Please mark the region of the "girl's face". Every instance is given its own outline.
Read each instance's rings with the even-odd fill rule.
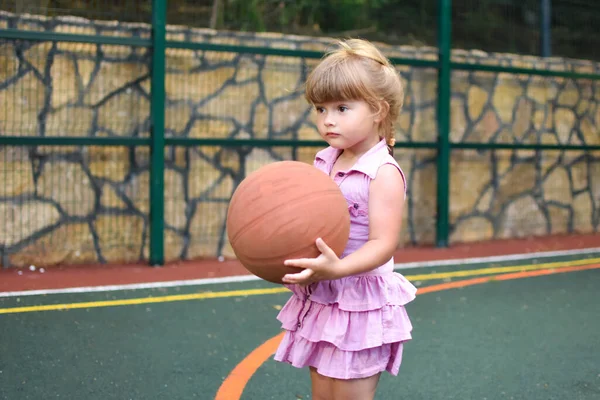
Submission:
[[[379,141],[378,130],[379,116],[365,101],[357,100],[352,101],[341,101],[329,102],[315,105],[317,116],[317,127],[320,134],[331,147],[344,150],[348,149],[357,153],[368,150]]]

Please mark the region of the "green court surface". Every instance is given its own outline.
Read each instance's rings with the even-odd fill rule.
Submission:
[[[144,399],[215,399],[226,377],[244,391],[240,397],[231,397],[226,400],[276,399],[281,400],[311,399],[308,373],[274,361],[269,356],[248,379],[229,375],[252,351],[281,332],[275,316],[290,294],[281,287],[260,281],[245,282],[89,293],[56,294],[0,298],[0,399]],[[505,263],[421,268],[401,271],[424,291],[407,308],[413,322],[413,340],[405,345],[403,364],[398,377],[383,375],[376,399],[469,399],[584,400],[600,398],[600,256],[592,255]],[[447,287],[452,283],[469,281],[474,285],[459,288]],[[487,282],[474,282],[485,277]]]

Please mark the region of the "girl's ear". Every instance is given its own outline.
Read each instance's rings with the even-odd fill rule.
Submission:
[[[383,100],[379,102],[378,107],[377,113],[375,118],[375,122],[379,123],[383,121],[386,117],[389,111],[390,107],[387,101]]]

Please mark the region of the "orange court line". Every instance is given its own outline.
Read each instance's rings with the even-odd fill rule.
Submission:
[[[247,384],[253,375],[263,363],[267,361],[276,350],[280,342],[284,335],[284,331],[268,340],[254,350],[236,366],[223,382],[218,391],[214,400],[240,400],[242,394]],[[600,268],[600,264],[592,264],[558,269],[545,269],[533,271],[528,271],[496,275],[463,280],[433,285],[418,289],[417,295],[476,285],[494,281],[502,281],[548,275],[562,273],[580,271]]]
[[[284,331],[273,337],[254,350],[240,363],[233,369],[219,389],[215,399],[229,400],[240,399],[246,384],[259,367],[274,353],[284,335]]]

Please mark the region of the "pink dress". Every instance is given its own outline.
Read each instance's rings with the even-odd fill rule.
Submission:
[[[322,375],[339,379],[365,378],[384,371],[397,376],[401,362],[403,343],[411,339],[412,324],[403,306],[415,298],[417,289],[402,275],[393,271],[394,263],[393,257],[383,265],[369,272],[336,280],[318,282],[305,287],[297,285],[286,285],[293,293],[277,317],[286,333],[275,355],[275,360],[287,363],[299,368],[312,366]],[[395,160],[388,152],[386,144],[383,139],[360,158],[351,170],[339,173],[333,178],[346,198],[351,219],[350,237],[342,258],[360,248],[369,238],[368,204],[369,184],[376,175],[379,167],[384,164],[393,164],[404,175]],[[329,147],[317,153],[314,165],[325,173],[330,173],[340,151]]]

